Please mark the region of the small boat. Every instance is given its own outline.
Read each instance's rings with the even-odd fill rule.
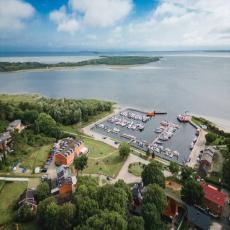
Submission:
[[[181,114],[177,116],[178,121],[186,123],[187,122],[189,122],[190,118],[190,116],[183,114]]]
[[[173,155],[178,157],[179,156],[179,152],[177,151],[173,151]]]
[[[170,124],[166,121],[162,121],[160,124],[163,126],[168,126]]]
[[[190,149],[191,151],[194,147],[194,145],[193,141],[190,145]]]
[[[162,145],[164,143],[158,140],[155,142],[155,143],[159,145]]]

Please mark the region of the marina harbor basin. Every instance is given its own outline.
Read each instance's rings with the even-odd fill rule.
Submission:
[[[189,157],[191,152],[191,144],[196,138],[196,128],[189,123],[179,122],[176,117],[173,119],[166,114],[154,114],[130,108],[128,108],[110,117],[105,121],[96,123],[91,129],[93,131],[103,135],[104,139],[108,137],[119,142],[125,141],[130,143],[130,145],[141,150],[145,151],[149,150],[150,153],[169,161],[174,161],[182,165],[189,161]]]

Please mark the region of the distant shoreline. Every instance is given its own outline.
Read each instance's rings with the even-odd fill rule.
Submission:
[[[109,66],[115,68],[120,68],[124,67],[125,68],[138,65],[147,64],[152,62],[156,62],[160,60],[160,57],[137,56],[136,56],[110,56],[106,57],[103,57],[76,62],[62,62],[54,64],[49,64],[37,62],[0,62],[0,72],[13,72],[17,71],[34,70],[41,70],[45,71],[54,70],[72,69],[76,69],[78,67],[100,66],[102,65]]]

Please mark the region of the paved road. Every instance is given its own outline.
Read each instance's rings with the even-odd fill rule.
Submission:
[[[195,144],[193,149],[190,155],[190,161],[186,164],[190,167],[194,168],[196,166],[197,162],[197,158],[199,155],[201,150],[203,150],[205,146],[205,137],[206,133],[205,131],[201,129],[200,132],[200,133]]]
[[[141,163],[146,165],[150,163],[150,162],[139,157],[133,154],[130,154],[126,161],[122,167],[115,180],[116,181],[120,179],[124,180],[127,183],[134,183],[139,182],[141,181],[141,177],[134,176],[134,175],[128,172],[128,166],[132,163],[141,162]],[[169,172],[170,171],[165,170],[163,172],[165,176],[166,177],[173,175]]]
[[[29,180],[29,178],[15,177],[0,177],[0,180],[6,181],[19,182],[28,182]]]

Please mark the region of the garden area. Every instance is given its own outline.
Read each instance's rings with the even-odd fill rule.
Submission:
[[[20,195],[27,187],[27,182],[6,182],[0,181],[0,226],[7,223],[11,222],[14,217],[14,207]]]
[[[125,160],[120,157],[118,150],[116,150],[112,152],[108,152],[108,154],[103,157],[97,159],[95,158],[91,158],[91,156],[89,152],[88,159],[88,165],[86,169],[81,173],[86,174],[102,174],[106,176],[116,177],[121,168],[124,163]]]
[[[140,177],[143,170],[145,166],[145,165],[140,162],[135,162],[137,163],[133,163],[129,165],[128,172],[138,177]]]

